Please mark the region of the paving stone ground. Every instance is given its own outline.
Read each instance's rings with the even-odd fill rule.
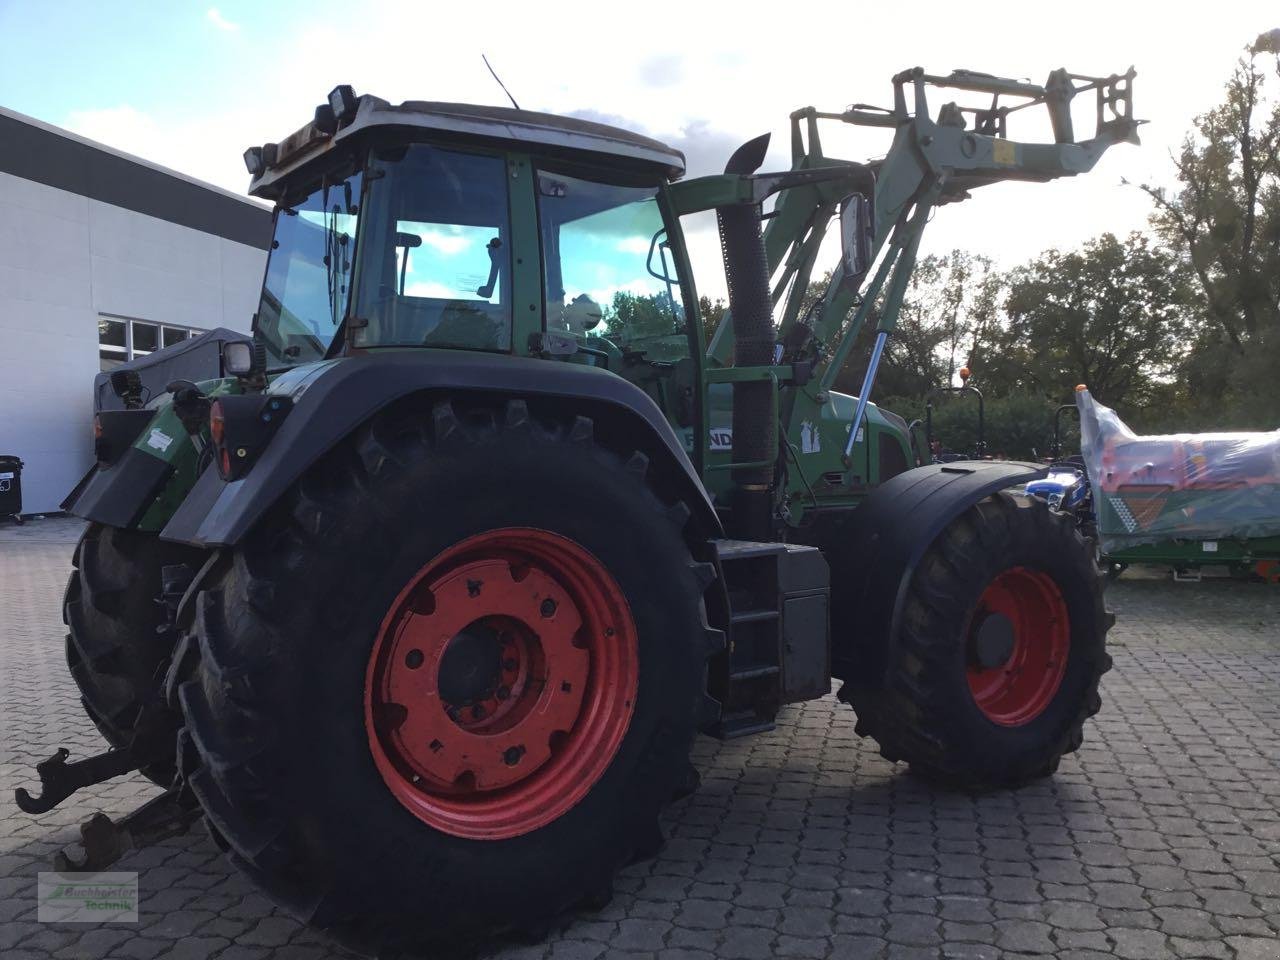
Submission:
[[[977,796],[936,791],[883,759],[853,733],[852,714],[832,697],[786,711],[775,733],[725,745],[703,739],[695,751],[703,788],[672,809],[666,823],[671,840],[658,859],[625,872],[612,903],[534,946],[493,948],[500,958],[791,957],[921,960],[1009,958],[1280,958],[1280,588],[1220,581],[1184,584],[1145,578],[1112,586],[1114,670],[1104,680],[1104,710],[1088,727],[1085,745],[1051,780],[1017,792]],[[97,808],[119,817],[157,791],[137,775],[100,785],[42,817],[23,816],[9,799],[39,761],[64,744],[78,756],[101,748],[99,738],[82,712],[63,661],[59,602],[78,525],[62,518],[0,528],[0,959],[209,957],[221,960],[316,960],[347,955],[278,911],[227,863],[201,829],[128,856],[115,868],[140,873],[140,921],[134,925],[37,924],[34,885],[56,850],[76,840],[78,822]]]

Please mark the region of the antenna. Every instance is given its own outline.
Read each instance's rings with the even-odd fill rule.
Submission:
[[[489,62],[486,56],[482,52],[482,59],[490,73],[510,100],[515,109],[520,109],[518,104],[515,99],[498,76]]]

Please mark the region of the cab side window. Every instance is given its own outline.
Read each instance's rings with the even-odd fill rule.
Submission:
[[[547,330],[573,333],[587,346],[595,345],[610,353],[643,354],[650,359],[677,359],[688,355],[685,312],[673,259],[666,244],[666,230],[657,201],[657,188],[608,184],[543,170],[538,176],[538,203],[542,235]]]
[[[356,346],[417,345],[505,351],[511,348],[510,231],[505,160],[498,156],[465,153],[419,144],[410,146],[398,162],[388,163],[381,182],[374,182],[368,196],[374,224],[365,238],[375,249],[368,261],[379,276],[361,283],[362,315],[369,323],[357,333]]]

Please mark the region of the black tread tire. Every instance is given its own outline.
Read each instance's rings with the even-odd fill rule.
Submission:
[[[1099,681],[1112,664],[1105,650],[1106,634],[1114,619],[1103,605],[1103,576],[1095,567],[1091,551],[1070,517],[1052,511],[1040,500],[1002,491],[974,505],[949,525],[925,553],[907,588],[900,629],[888,640],[887,667],[882,684],[846,683],[838,694],[857,712],[857,733],[876,739],[885,758],[910,764],[913,771],[957,787],[973,789],[1011,788],[1054,773],[1062,757],[1082,745],[1084,722],[1100,710]],[[1057,694],[1042,714],[1021,727],[995,725],[980,712],[969,691],[965,675],[965,638],[973,609],[986,586],[999,572],[1020,565],[1050,574],[1062,592],[1071,622],[1070,649],[1066,673]]]
[[[224,572],[199,595],[193,635],[199,655],[178,693],[187,724],[180,738],[187,780],[233,860],[287,910],[349,945],[379,953],[466,948],[501,933],[536,938],[567,910],[606,902],[616,870],[661,846],[660,810],[697,778],[688,756],[703,700],[705,665],[720,634],[706,629],[700,573],[682,533],[690,512],[662,501],[647,481],[643,454],[624,459],[593,440],[591,420],[539,421],[517,400],[496,408],[439,401],[428,409],[385,411],[312,470],[233,554]],[[523,836],[497,841],[467,840],[433,830],[402,807],[379,776],[367,744],[363,713],[364,674],[377,629],[391,601],[412,574],[451,544],[485,529],[516,525],[540,526],[573,538],[602,560],[630,599],[640,641],[640,690],[631,724],[612,764],[586,797],[558,820]]]
[[[174,636],[166,627],[167,613],[160,602],[162,566],[192,562],[197,551],[163,541],[153,534],[89,523],[73,553],[73,568],[64,594],[63,619],[68,628],[65,644],[66,660],[87,715],[112,747],[121,748],[129,746],[144,704],[160,699],[164,670],[173,651]],[[142,772],[156,783],[167,787],[174,779],[175,767],[172,755],[143,767]]]

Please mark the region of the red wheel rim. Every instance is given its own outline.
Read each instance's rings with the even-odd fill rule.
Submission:
[[[376,766],[395,798],[424,823],[457,837],[499,839],[527,833],[552,822],[578,803],[606,771],[626,734],[634,708],[639,675],[636,630],[625,596],[605,567],[579,544],[546,530],[504,527],[463,540],[426,564],[399,593],[383,621],[367,669],[365,692],[366,731]]]
[[[1070,629],[1066,603],[1058,586],[1048,574],[1021,566],[1003,571],[988,584],[970,618],[967,639],[968,664],[966,672],[969,689],[978,708],[991,721],[1002,726],[1021,726],[1041,715],[1055,697],[1065,674],[1070,645]]]

